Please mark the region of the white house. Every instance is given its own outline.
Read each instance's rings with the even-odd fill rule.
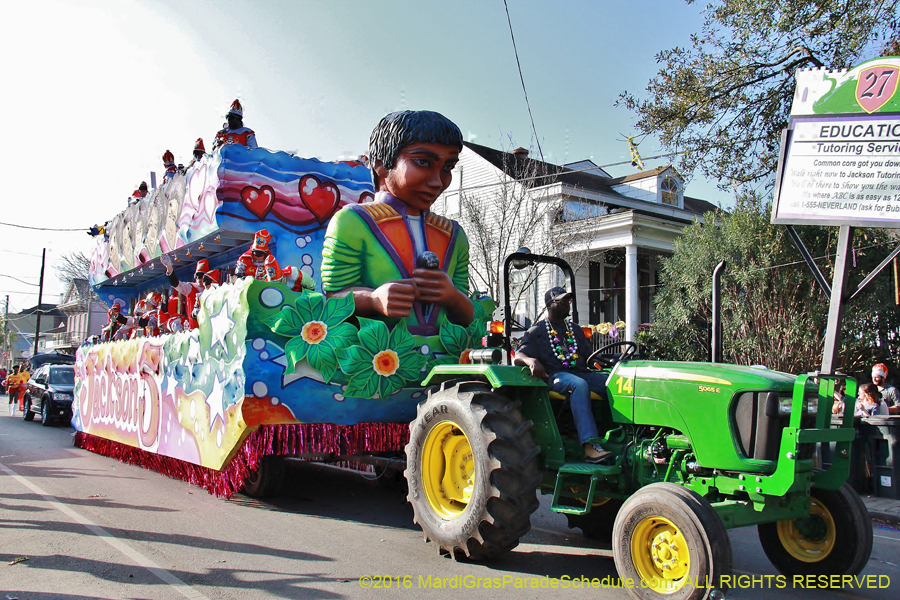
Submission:
[[[499,299],[496,278],[489,282],[480,274],[486,261],[494,264],[523,244],[534,252],[564,257],[576,270],[577,302],[581,324],[625,321],[625,339],[630,339],[642,323],[651,323],[661,258],[673,253],[675,238],[695,219],[702,222],[705,213],[716,208],[713,204],[684,195],[684,181],[673,167],[667,166],[614,178],[590,161],[575,162],[562,167],[534,160],[521,148],[509,153],[466,142],[450,188],[435,202],[434,211],[459,221],[469,236],[473,288],[488,291]],[[536,319],[543,308],[543,291],[553,285],[566,284],[555,270],[543,273],[514,309],[519,318]]]

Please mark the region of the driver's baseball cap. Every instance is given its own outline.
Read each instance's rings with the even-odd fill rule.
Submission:
[[[553,287],[546,292],[544,297],[545,305],[548,305],[555,301],[566,300],[571,299],[571,293],[567,292],[564,288],[560,287]]]

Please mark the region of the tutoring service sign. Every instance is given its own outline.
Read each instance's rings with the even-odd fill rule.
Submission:
[[[879,58],[847,71],[836,73],[822,70],[802,71],[797,74],[797,89],[789,127],[785,132],[772,217],[772,223],[900,227],[900,106],[897,81],[900,74],[900,58]]]

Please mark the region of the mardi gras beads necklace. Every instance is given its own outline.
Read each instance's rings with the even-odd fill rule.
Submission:
[[[555,355],[560,361],[564,368],[568,368],[576,365],[578,356],[576,343],[570,320],[563,320],[566,328],[564,339],[555,329],[547,318],[546,323],[551,348]]]

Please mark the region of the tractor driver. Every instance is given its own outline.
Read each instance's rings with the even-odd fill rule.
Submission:
[[[572,295],[560,287],[553,287],[544,294],[547,316],[527,331],[515,356],[515,364],[528,367],[533,377],[548,378],[548,386],[551,391],[569,395],[571,409],[580,441],[584,448],[585,462],[597,464],[612,454],[594,440],[599,434],[591,406],[591,391],[605,396],[607,375],[587,368],[586,358],[591,355],[591,347],[581,328],[568,319]]]

